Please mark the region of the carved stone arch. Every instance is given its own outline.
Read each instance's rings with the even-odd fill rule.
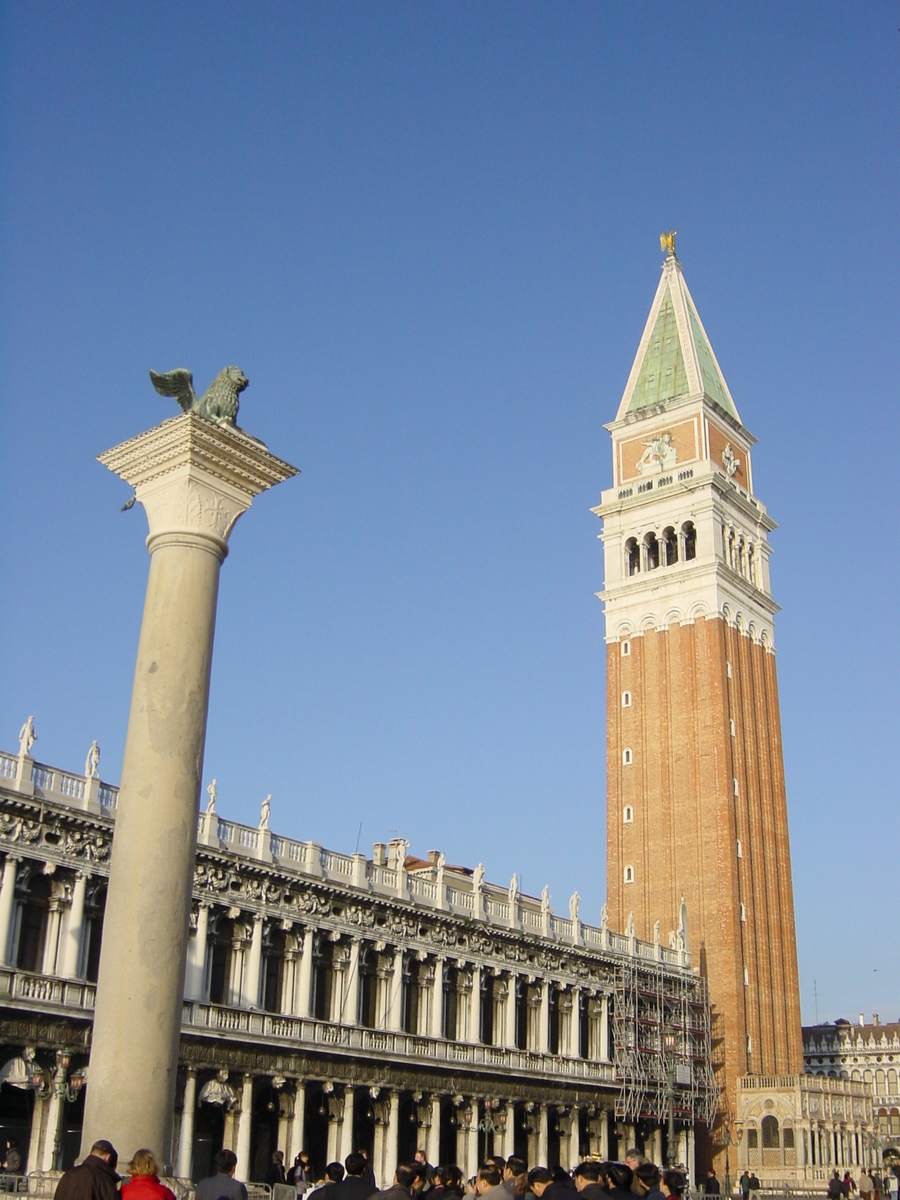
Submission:
[[[744,617],[742,612],[739,610],[735,613],[734,620],[734,626],[741,635],[745,632],[744,621]]]
[[[619,640],[633,636],[635,632],[632,622],[628,620],[624,620],[619,623],[615,630],[614,636],[616,640]]]
[[[673,606],[665,612],[664,621],[666,626],[674,624],[684,624],[686,619],[683,610],[676,606]]]
[[[658,622],[658,615],[654,613],[647,613],[641,619],[641,633],[656,629]]]
[[[759,634],[758,628],[755,622],[751,620],[748,624],[746,632],[752,641],[756,644],[758,644],[759,638],[758,634]]]
[[[722,605],[722,617],[729,626],[733,626],[733,613],[730,605],[727,602]]]
[[[709,613],[708,606],[704,601],[699,601],[690,607],[689,618],[692,622],[700,619],[704,619],[708,617]]]

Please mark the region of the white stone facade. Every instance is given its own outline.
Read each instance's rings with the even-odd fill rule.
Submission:
[[[679,1157],[689,1156],[694,1127],[714,1109],[707,995],[687,952],[581,924],[574,897],[567,918],[552,913],[549,901],[485,882],[482,869],[453,868],[439,855],[413,860],[401,840],[365,855],[340,855],[311,844],[224,820],[214,810],[199,819],[172,1154],[179,1176],[201,1176],[221,1144],[235,1149],[242,1178],[262,1178],[272,1149],[310,1149],[318,1166],[366,1145],[380,1182],[390,1182],[395,1164],[420,1146],[432,1161],[456,1161],[468,1175],[488,1148],[525,1154],[531,1162],[574,1163],[589,1151],[605,1156],[636,1141],[661,1146],[665,1071],[662,1030],[676,1010],[686,1014],[674,1053],[693,1065],[676,1090]],[[87,1069],[99,947],[118,791],[92,774],[83,776],[39,764],[22,753],[0,755],[0,1029],[7,1083],[0,1090],[0,1128],[19,1132],[30,1170],[49,1170],[76,1157]],[[27,1129],[16,1116],[18,1096],[37,1096]]]

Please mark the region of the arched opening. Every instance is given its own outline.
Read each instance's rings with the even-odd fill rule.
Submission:
[[[334,955],[335,945],[329,938],[320,938],[317,952],[314,956],[314,1015],[319,1020],[330,1021],[332,1016],[334,981]]]
[[[398,1162],[409,1163],[413,1161],[418,1139],[418,1107],[410,1092],[401,1092],[399,1100],[398,1145]]]
[[[282,930],[269,926],[263,949],[263,1007],[266,1012],[277,1013],[282,1012],[282,994],[284,978],[285,935]]]
[[[559,1054],[560,1030],[560,1000],[559,989],[552,985],[549,990],[548,1004],[549,1008],[549,1031],[549,1052],[555,1055]]]
[[[633,884],[634,880],[634,869],[632,865],[627,865],[624,870],[624,884]]]
[[[628,576],[633,576],[639,573],[641,568],[640,555],[640,550],[636,539],[632,537],[627,540],[625,544],[625,551],[626,571]]]
[[[359,1018],[360,1024],[367,1028],[375,1028],[377,1024],[377,976],[378,954],[370,945],[362,945],[359,958],[360,985],[359,989],[360,999],[360,1009]]]
[[[678,537],[674,528],[668,527],[663,534],[664,556],[666,566],[674,566],[678,561]]]
[[[547,1151],[548,1159],[547,1166],[551,1171],[560,1166],[561,1156],[561,1111],[555,1106],[550,1106],[548,1112],[548,1142]]]
[[[51,881],[48,876],[38,875],[32,879],[22,904],[16,962],[18,969],[29,972],[41,972],[43,964],[44,946],[48,922],[49,904],[51,893]]]
[[[629,805],[624,807],[623,818],[623,822],[626,824],[633,823],[634,818],[633,807]]]
[[[779,1166],[780,1154],[780,1135],[778,1119],[770,1114],[762,1118],[761,1127],[763,1158],[763,1166]]]
[[[278,1130],[280,1111],[280,1093],[269,1084],[254,1090],[251,1125],[251,1141],[252,1153],[250,1171],[251,1180],[264,1183],[267,1179],[273,1153],[278,1148]]]
[[[327,1158],[328,1136],[329,1129],[327,1097],[320,1084],[316,1087],[307,1087],[305,1111],[305,1135],[304,1146],[309,1149],[312,1179],[323,1179]]]
[[[82,949],[84,978],[91,983],[96,983],[98,979],[103,926],[107,893],[106,885],[102,884],[93,890],[86,905],[84,944]]]
[[[212,1174],[212,1165],[215,1155],[223,1148],[225,1112],[223,1106],[206,1103],[200,1103],[195,1116],[192,1177],[196,1182]]]
[[[353,1145],[356,1150],[363,1150],[367,1153],[370,1163],[373,1159],[375,1132],[375,1107],[368,1088],[358,1088],[353,1089],[354,1096],[353,1119]]]
[[[444,972],[444,990],[442,1012],[443,1036],[449,1040],[456,1040],[458,1035],[459,995],[459,969],[452,965]]]
[[[632,749],[626,747],[623,751],[622,759],[623,765],[632,765],[633,759]]]
[[[479,1039],[483,1045],[494,1045],[494,1016],[495,1006],[494,995],[499,981],[486,969],[481,972],[480,989],[480,1022]]]
[[[209,938],[207,959],[208,983],[207,993],[211,1004],[225,1005],[229,1003],[232,966],[234,931],[234,921],[220,912],[215,920],[210,922],[211,930]]]
[[[651,532],[645,535],[644,542],[644,549],[645,561],[647,570],[653,570],[658,568],[660,564],[660,546],[655,533]]]
[[[0,1088],[0,1144],[5,1146],[7,1139],[14,1138],[18,1143],[18,1149],[22,1159],[23,1171],[27,1160],[34,1105],[34,1093],[30,1087],[18,1087],[6,1082]]]
[[[788,1166],[792,1166],[796,1164],[795,1134],[792,1127],[786,1125],[782,1132],[782,1139],[784,1154],[784,1164]]]
[[[424,964],[411,956],[404,979],[403,1024],[404,1031],[411,1034],[417,1034],[420,1030],[420,1020],[424,1015],[425,998],[423,994],[422,978]]]
[[[516,1018],[515,1025],[515,1037],[516,1047],[521,1050],[527,1049],[528,1033],[528,983],[523,979],[517,977],[515,987]]]
[[[685,561],[690,561],[696,558],[696,531],[693,522],[687,521],[682,525],[681,532],[684,550],[683,557]]]

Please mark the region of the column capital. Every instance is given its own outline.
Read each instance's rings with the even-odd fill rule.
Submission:
[[[265,445],[236,427],[219,424],[191,412],[168,420],[98,456],[98,460],[132,486],[147,515],[149,525],[148,548],[151,552],[161,544],[193,545],[216,554],[222,560],[227,553],[227,542],[234,524],[258,494],[298,473],[297,469],[270,454]]]

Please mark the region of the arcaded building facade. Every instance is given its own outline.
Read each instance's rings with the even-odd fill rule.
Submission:
[[[486,881],[483,868],[453,867],[437,852],[415,859],[402,841],[375,846],[372,855],[344,855],[273,833],[265,801],[258,829],[221,818],[214,793],[199,821],[172,1152],[178,1177],[200,1179],[222,1145],[236,1150],[239,1177],[264,1181],[271,1151],[309,1149],[317,1173],[352,1149],[367,1148],[381,1184],[390,1185],[395,1164],[423,1148],[432,1162],[456,1162],[470,1175],[488,1150],[523,1153],[530,1162],[572,1165],[589,1152],[606,1157],[638,1140],[659,1158],[666,1151],[666,1074],[658,1053],[664,1046],[679,1068],[675,1099],[677,1156],[691,1161],[695,1129],[711,1117],[716,1105],[705,981],[694,971],[689,952],[582,923],[575,894],[564,918],[553,911],[548,893],[537,899]],[[0,1133],[19,1137],[30,1172],[52,1171],[75,1160],[90,1069],[91,1028],[118,796],[117,787],[101,782],[90,754],[84,775],[36,762],[25,752],[0,755]]]

